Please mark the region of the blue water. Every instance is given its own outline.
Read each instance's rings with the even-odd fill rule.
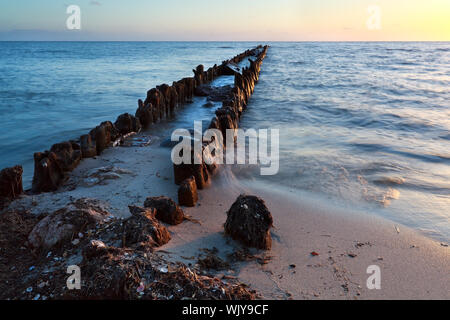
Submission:
[[[259,179],[320,195],[330,200],[375,213],[415,228],[437,239],[450,242],[450,43],[272,43],[263,67],[261,78],[241,123],[243,128],[280,128],[280,171],[276,176],[261,177],[251,172],[251,179]],[[32,180],[33,152],[48,149],[53,143],[77,137],[104,120],[113,120],[123,112],[135,113],[137,99],[144,98],[147,89],[192,75],[191,69],[201,63],[208,67],[251,47],[255,43],[164,42],[160,43],[128,42],[73,43],[67,42],[0,42],[0,168],[20,164],[24,165],[26,186]]]
[[[392,220],[415,228],[428,235],[444,241],[450,241],[450,43],[291,43],[273,44],[264,62],[261,79],[252,98],[251,105],[240,124],[246,128],[278,127],[280,131],[280,173],[271,177],[259,177],[269,181],[324,195],[333,202],[345,202],[350,208],[360,208],[379,214]]]
[[[176,80],[193,75],[192,69],[200,63],[208,67],[227,59],[255,45],[247,43],[221,43],[139,42],[0,42],[0,168],[21,164],[24,166],[24,185],[30,186],[33,173],[33,153],[49,149],[54,143],[78,137],[103,121],[109,120],[114,121],[118,115],[127,112],[134,114],[138,99],[145,99],[147,90],[163,83],[171,84]]]

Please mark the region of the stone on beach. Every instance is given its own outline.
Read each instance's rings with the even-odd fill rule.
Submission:
[[[191,176],[183,181],[180,186],[178,190],[178,201],[179,205],[191,207],[195,206],[198,200],[197,186],[195,181],[195,177]]]
[[[171,238],[171,237],[166,227],[160,224],[156,219],[156,208],[145,208],[134,206],[129,206],[129,211],[133,215],[124,221],[124,240],[123,247],[129,247],[135,245],[149,245],[153,247],[157,247],[166,244]]]
[[[103,222],[109,214],[97,201],[89,199],[80,199],[65,207],[52,213],[45,217],[37,223],[29,235],[28,238],[29,245],[34,249],[49,249],[53,247],[62,245],[70,241],[73,235],[82,232],[87,228]]]
[[[155,217],[161,221],[172,225],[176,225],[182,223],[184,219],[184,213],[182,209],[171,199],[167,197],[163,196],[157,197],[148,197],[144,203],[144,207],[148,208],[152,208],[156,209]]]
[[[250,247],[269,250],[271,247],[272,241],[270,233],[270,229],[273,225],[273,219],[263,200],[255,196],[247,195],[240,195],[231,207],[227,213],[227,219],[224,226],[226,234],[230,235],[235,240],[237,240]]]

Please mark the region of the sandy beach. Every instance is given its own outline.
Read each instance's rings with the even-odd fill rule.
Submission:
[[[199,202],[196,207],[182,209],[193,219],[168,228],[173,240],[156,250],[169,260],[195,265],[198,258],[210,250],[229,263],[228,267],[220,271],[209,270],[208,273],[224,280],[236,277],[256,291],[261,299],[450,299],[449,282],[450,249],[403,226],[360,212],[344,211],[316,201],[293,190],[287,190],[237,180],[231,172],[231,168],[222,166],[216,175],[212,177],[213,183],[199,193]],[[128,217],[128,205],[142,205],[146,197],[165,195],[177,200],[177,187],[173,182],[173,166],[170,160],[170,149],[159,146],[164,137],[154,137],[150,145],[109,148],[96,159],[86,159],[74,170],[69,179],[59,191],[31,196],[24,196],[12,203],[10,208],[27,208],[36,214],[55,211],[77,198],[90,198],[99,199],[107,204],[111,213],[119,217]],[[274,219],[274,227],[272,231],[273,245],[270,251],[249,250],[247,261],[230,260],[230,254],[242,250],[243,246],[223,235],[226,212],[240,193],[256,195],[264,199]],[[381,290],[369,290],[366,286],[367,275],[366,270],[369,265],[378,265],[381,271]],[[90,185],[88,174],[109,166],[117,174],[104,176],[100,183]],[[132,139],[136,141],[145,140],[146,134],[142,133]],[[313,256],[312,251],[319,255]]]

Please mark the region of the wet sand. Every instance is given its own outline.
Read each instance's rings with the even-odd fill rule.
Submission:
[[[193,208],[183,208],[186,214],[195,219],[169,228],[173,240],[157,249],[170,260],[195,264],[202,249],[218,248],[218,256],[226,259],[227,255],[243,247],[223,235],[223,224],[226,219],[226,212],[239,194],[244,193],[256,195],[264,199],[273,216],[275,227],[272,231],[273,245],[270,251],[264,252],[251,250],[252,254],[260,258],[232,264],[229,270],[211,272],[220,277],[234,276],[254,289],[265,299],[450,299],[450,249],[401,225],[360,212],[348,212],[310,198],[293,190],[237,180],[228,167],[222,167],[213,178],[213,183],[207,188],[199,192],[199,204]],[[158,146],[166,137],[154,137],[150,146],[140,146],[109,148],[97,159],[85,159],[72,173],[70,178],[58,192],[23,197],[12,203],[11,207],[25,207],[35,213],[52,212],[64,206],[72,200],[83,197],[99,199],[109,204],[111,213],[117,216],[129,216],[128,205],[142,205],[146,197],[165,195],[177,200],[177,187],[174,183],[170,149]],[[367,275],[366,270],[369,265],[378,265],[381,270],[381,290],[369,290],[366,286]],[[118,170],[100,183],[89,186],[93,182],[86,177],[88,173],[105,166],[114,166]],[[317,257],[310,252],[317,252]]]

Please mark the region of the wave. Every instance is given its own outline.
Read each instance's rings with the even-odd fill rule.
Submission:
[[[420,160],[424,162],[437,163],[443,163],[450,162],[450,156],[445,155],[433,154],[420,154],[408,151],[398,150],[384,145],[373,143],[374,144],[368,143],[350,143],[349,146],[368,152],[374,152],[372,153],[381,152],[388,153],[402,156],[415,159]]]

